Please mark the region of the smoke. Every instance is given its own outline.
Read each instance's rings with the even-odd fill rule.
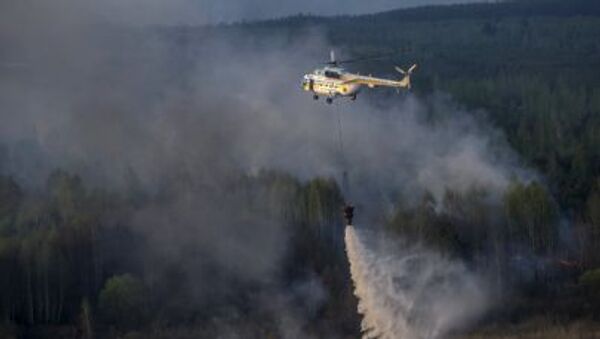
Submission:
[[[499,197],[513,176],[526,177],[513,153],[506,147],[502,134],[486,123],[475,119],[442,94],[420,99],[409,94],[376,101],[365,91],[356,103],[342,100],[330,106],[314,101],[300,89],[301,76],[327,57],[329,45],[317,31],[298,36],[256,36],[242,30],[212,37],[203,28],[174,30],[131,27],[153,22],[152,13],[137,12],[137,6],[122,11],[91,1],[77,2],[65,0],[50,3],[27,1],[14,6],[0,5],[0,62],[0,173],[14,175],[24,186],[35,189],[41,186],[54,168],[63,168],[82,175],[90,185],[125,193],[134,181],[145,192],[161,192],[165,198],[132,212],[131,228],[142,235],[154,252],[143,259],[146,280],[157,281],[174,266],[182,266],[193,286],[181,286],[181,290],[191,291],[183,301],[194,306],[210,301],[217,303],[233,299],[234,282],[268,283],[277,279],[290,231],[277,214],[265,211],[263,196],[231,188],[231,182],[241,174],[253,175],[265,169],[287,172],[302,180],[323,176],[339,178],[342,171],[348,171],[352,198],[363,205],[358,221],[385,214],[398,200],[415,201],[427,190],[440,200],[447,189],[462,192],[480,186]],[[436,309],[422,311],[425,319],[433,321],[440,335],[462,319],[443,319],[444,311]],[[443,266],[443,258],[411,252],[431,267],[413,275],[427,280]],[[403,257],[389,271],[408,280],[402,266],[413,262]],[[454,263],[441,273],[455,275],[463,271]],[[343,153],[338,140],[338,117],[342,123]],[[178,17],[179,9],[170,6],[164,14]],[[388,269],[373,257],[369,257],[375,269]],[[269,198],[284,205],[286,196]],[[380,273],[368,271],[374,282]],[[453,303],[453,299],[442,302],[439,307]],[[276,210],[281,206],[275,203],[267,207]]]
[[[481,316],[487,307],[488,297],[483,282],[475,274],[470,272],[460,263],[439,256],[424,249],[404,244],[381,243],[377,244],[369,243],[368,235],[359,232],[352,226],[347,226],[345,238],[347,252],[356,295],[359,299],[358,312],[363,315],[362,327],[363,338],[402,339],[441,338],[453,330],[459,329]]]
[[[362,0],[309,0],[300,2],[291,0],[191,0],[108,0],[104,1],[90,0],[75,1],[71,0],[58,0],[46,4],[38,0],[27,0],[18,2],[6,3],[1,8],[7,13],[12,13],[16,10],[27,11],[27,19],[37,20],[41,14],[55,11],[83,21],[95,19],[111,23],[141,25],[193,25],[266,19],[281,17],[305,13],[322,16],[339,15],[355,15],[372,13],[402,8],[430,5],[444,5],[462,3],[482,2],[486,0],[377,0],[366,2]]]
[[[38,6],[17,6],[3,15],[2,43],[11,46],[2,63],[22,67],[0,67],[1,140],[6,144],[26,149],[9,149],[6,156],[12,157],[8,171],[21,176],[23,181],[39,182],[50,169],[58,166],[74,168],[108,184],[117,184],[133,172],[147,187],[153,187],[175,169],[207,175],[230,173],[232,169],[253,172],[266,168],[284,170],[305,179],[317,175],[338,176],[344,166],[349,169],[356,187],[371,187],[370,192],[357,192],[357,197],[366,194],[382,196],[399,189],[408,197],[426,189],[440,198],[446,188],[464,191],[474,185],[501,192],[512,176],[527,176],[505,144],[501,133],[463,111],[448,98],[436,95],[420,100],[412,96],[391,98],[383,105],[373,106],[365,93],[356,104],[341,100],[331,107],[312,100],[299,89],[300,78],[326,57],[329,46],[316,31],[292,38],[274,34],[267,39],[238,32],[222,38],[208,39],[201,29],[176,31],[172,34],[107,24],[96,12],[98,4],[73,6],[68,0],[52,5],[27,2]],[[338,116],[342,122],[344,153],[340,152],[337,131]],[[29,152],[45,154],[32,166],[26,162],[39,157]],[[211,186],[214,177],[202,182]]]
[[[377,0],[368,2],[360,0],[309,0],[300,2],[291,0],[237,0],[222,1],[214,0],[205,0],[200,4],[205,8],[211,8],[211,20],[223,21],[252,20],[286,16],[302,13],[308,13],[316,15],[352,15],[372,13],[400,8],[438,4],[436,5],[460,3],[475,2],[478,0]]]

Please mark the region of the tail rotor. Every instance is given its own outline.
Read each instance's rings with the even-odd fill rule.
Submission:
[[[397,71],[405,76],[404,77],[401,81],[400,79],[400,85],[408,89],[411,89],[411,78],[410,78],[413,72],[417,67],[417,64],[413,64],[407,71],[397,66],[395,66],[396,71]]]

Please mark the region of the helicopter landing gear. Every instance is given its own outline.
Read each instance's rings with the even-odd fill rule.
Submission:
[[[332,104],[333,103],[333,99],[329,97],[327,98],[326,99],[327,104]]]
[[[320,99],[319,98],[319,96],[317,95],[313,95],[313,99],[316,100]]]

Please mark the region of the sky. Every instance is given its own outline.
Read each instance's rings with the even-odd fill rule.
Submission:
[[[406,7],[410,7],[426,5],[477,2],[483,0],[305,0],[301,1],[295,0],[106,0],[100,9],[108,19],[123,21],[132,20],[131,15],[134,14],[134,21],[138,23],[155,24],[199,24],[266,19],[292,15],[300,13],[307,13],[321,15],[358,14],[371,13]]]

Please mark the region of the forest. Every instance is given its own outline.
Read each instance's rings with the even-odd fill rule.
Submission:
[[[23,164],[24,155],[43,151],[29,144],[0,145],[0,338],[359,338],[360,320],[344,247],[344,227],[341,210],[345,200],[343,182],[327,176],[303,178],[273,168],[256,172],[232,171],[222,174],[216,182],[197,180],[190,169],[176,168],[150,190],[134,172],[120,188],[99,185],[67,164],[59,164],[38,184],[32,184],[14,169]],[[322,17],[305,15],[266,21],[209,26],[157,27],[142,33],[167,39],[183,65],[208,41],[250,35],[245,43],[260,47],[276,34],[291,43],[308,31],[320,31],[331,46],[349,56],[394,55],[402,64],[419,63],[413,82],[415,96],[424,100],[440,93],[450,97],[477,121],[484,120],[502,132],[508,146],[518,155],[519,165],[537,173],[529,180],[514,178],[499,198],[487,187],[473,187],[467,191],[446,190],[441,198],[430,192],[420,192],[416,202],[398,199],[389,212],[378,217],[385,232],[465,262],[467,267],[484,272],[500,303],[465,332],[452,334],[458,338],[500,337],[549,329],[561,334],[541,332],[544,337],[588,337],[600,327],[600,91],[600,3],[594,0],[518,0],[489,3],[422,7],[361,16]],[[167,225],[196,217],[227,231],[229,224],[243,225],[233,230],[249,240],[258,224],[279,224],[283,234],[272,251],[281,254],[277,263],[254,268],[263,258],[232,249],[235,263],[212,261],[208,242],[199,246],[192,235],[173,241],[175,248],[157,248],[155,237],[171,237],[139,230],[160,223]],[[369,61],[353,66],[353,70],[394,77],[389,62]],[[170,205],[189,202],[205,205],[189,215]],[[431,109],[427,118],[430,125],[446,118],[444,109]],[[397,94],[378,92],[358,99],[376,103]],[[250,267],[258,279],[249,279],[234,272]],[[231,210],[225,217],[214,213],[226,206]]]

